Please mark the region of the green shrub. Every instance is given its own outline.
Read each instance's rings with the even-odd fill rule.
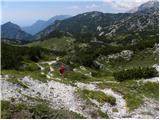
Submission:
[[[111,104],[111,105],[115,105],[116,103],[116,98],[112,97],[114,96],[107,95],[104,93],[100,91],[96,91],[84,90],[78,90],[78,92],[82,98],[87,99],[92,98],[90,99],[94,99],[101,103],[107,102]]]
[[[9,110],[9,109],[11,105],[9,101],[1,101],[1,108],[2,112],[4,110]]]
[[[113,74],[116,80],[121,81],[119,82],[126,80],[133,79],[150,78],[158,76],[158,73],[155,68],[149,67],[151,68],[147,67],[140,67],[138,68],[126,69],[121,71],[115,72]]]
[[[39,68],[36,64],[32,62],[33,63],[23,63],[26,65],[25,70],[30,71],[35,71],[39,70]]]
[[[35,119],[80,119],[84,118],[83,119],[85,118],[79,114],[66,110],[59,110],[50,108],[48,104],[46,103],[39,103],[36,105],[29,105],[20,103],[16,104],[12,104],[8,101],[1,101],[1,108],[2,106],[1,113],[1,118],[4,119],[32,119],[30,118]]]
[[[109,118],[107,114],[107,113],[102,112],[99,108],[98,112],[99,116],[100,116],[105,119],[109,119]]]
[[[124,98],[126,101],[126,105],[129,109],[129,111],[131,111],[139,107],[143,102],[143,97],[134,95],[133,93],[127,93],[124,97]]]
[[[113,74],[109,71],[105,70],[106,71],[102,70],[98,70],[100,71],[92,71],[92,76],[94,77],[98,77],[111,76]]]
[[[19,112],[23,110],[26,110],[27,108],[27,106],[26,105],[21,103],[16,103],[18,104],[12,104],[12,105],[11,109],[15,111],[15,112]]]
[[[146,83],[140,86],[138,90],[138,92],[143,94],[147,97],[157,99],[155,100],[159,100],[159,91],[158,93],[159,88],[159,84],[158,83],[146,82]]]
[[[5,43],[2,43],[1,46],[1,53],[2,57],[1,55],[2,60],[1,65],[2,65],[2,69],[18,69],[24,64],[22,63],[24,60],[28,60],[36,62],[43,58],[45,55],[50,53],[51,52],[47,50],[39,47],[26,47],[22,46],[24,47],[10,45]]]
[[[34,106],[32,110],[34,114],[35,118],[45,118],[43,117],[50,118],[46,115],[48,114],[51,114],[51,109],[45,104],[39,104],[35,106],[35,108]]]
[[[11,112],[9,111],[1,111],[1,118],[4,119],[10,119],[11,117]]]
[[[153,37],[155,38],[147,38],[145,41],[144,39],[138,42],[134,45],[130,45],[126,46],[126,49],[129,49],[134,51],[137,50],[143,50],[147,48],[153,48],[155,44],[155,43],[159,43],[159,41],[158,37]]]
[[[69,72],[67,73],[66,73],[65,77],[69,79],[70,80],[75,81],[79,81],[87,79],[88,77],[81,73],[77,72]]]

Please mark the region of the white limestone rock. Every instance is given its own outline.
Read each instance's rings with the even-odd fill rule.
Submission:
[[[115,59],[122,58],[129,61],[133,55],[134,54],[133,51],[129,50],[123,50],[122,52],[110,55],[108,55],[108,58],[111,59]]]

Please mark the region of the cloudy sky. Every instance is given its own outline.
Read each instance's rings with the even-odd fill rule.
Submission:
[[[141,4],[148,1],[149,0],[22,0],[1,0],[2,16],[2,24],[6,22],[10,21],[17,24],[21,26],[25,26],[33,24],[36,20],[43,19],[41,20],[46,20],[56,15],[76,15],[80,13],[91,11],[100,11],[106,13],[115,13],[124,12],[129,10],[140,5]]]

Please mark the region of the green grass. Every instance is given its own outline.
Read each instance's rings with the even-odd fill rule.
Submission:
[[[22,70],[8,69],[3,69],[1,70],[1,74],[6,74],[11,76],[9,77],[11,77],[9,81],[13,83],[19,83],[21,82],[17,80],[20,78],[24,78],[22,77],[28,76],[33,77],[31,78],[36,79],[42,81],[42,82],[46,82],[46,77],[43,75],[41,75],[41,71],[39,67],[36,65],[36,63],[29,60],[24,60],[23,63],[24,64]],[[25,86],[22,84],[21,84],[21,85]]]
[[[16,104],[12,104],[8,101],[1,101],[1,118],[4,119],[11,119],[12,118],[14,113],[19,112],[23,110],[27,109],[27,106],[23,104],[20,103]],[[22,118],[24,118],[23,115]]]
[[[22,77],[28,76],[32,77],[34,79],[39,80],[43,82],[45,82],[50,79],[46,78],[46,75],[42,75],[41,72],[45,72],[43,73],[48,74],[49,70],[49,66],[50,67],[47,63],[45,64],[39,64],[44,67],[46,68],[42,71],[38,68],[37,69],[37,65],[34,63],[28,62],[28,63],[30,67],[27,67],[26,70],[21,71],[15,70],[1,70],[2,74],[6,74],[11,76],[10,77],[12,76],[12,79],[8,79],[10,83],[11,82],[15,84],[19,83],[21,86],[22,84],[24,88],[26,86],[21,82],[17,80],[20,78],[24,78]],[[88,73],[93,71],[92,69],[88,68],[86,68],[86,71],[81,70],[81,72],[84,72],[82,73],[78,72],[70,71],[66,71],[64,75],[64,78],[66,79],[59,81],[55,79],[57,78],[62,79],[57,66],[53,66],[52,64],[52,66],[54,70],[53,73],[52,71],[53,76],[52,80],[64,83],[65,84],[69,84],[73,86],[74,86],[74,83],[79,82],[87,83],[97,81],[105,81],[106,79],[91,77],[89,77],[86,75],[83,74],[88,74]],[[106,80],[110,80],[110,78],[108,77],[109,79]],[[25,63],[26,64],[27,64],[26,60]],[[33,68],[31,67],[32,65],[33,67]],[[80,70],[79,67],[78,70]],[[104,77],[107,78],[107,77],[108,76]],[[111,79],[113,79],[112,77]]]
[[[58,110],[50,108],[48,104],[44,103],[42,103],[34,105],[30,105],[22,103],[18,103],[14,104],[9,102],[10,101],[1,101],[1,118],[4,119],[14,119],[12,118],[17,119],[81,119],[83,118],[84,120],[84,117],[76,113],[66,110]]]
[[[1,70],[1,74],[5,74],[13,76],[16,78],[22,78],[26,76],[30,76],[34,79],[41,80],[39,81],[46,82],[46,80],[45,76],[44,76],[40,74],[40,70],[36,71],[24,71],[10,70]]]
[[[112,97],[114,96],[107,95],[104,93],[100,91],[96,91],[84,90],[79,90],[77,91],[80,96],[84,99],[90,100],[89,99],[89,98],[94,99],[101,103],[103,103],[107,102],[111,104],[111,105],[115,105],[116,103],[116,98]]]
[[[86,68],[86,71],[82,71],[82,73],[78,72],[70,71],[66,71],[64,75],[64,80],[59,81],[57,82],[61,82],[65,84],[69,84],[73,86],[74,86],[74,83],[79,82],[88,83],[96,81],[103,81],[114,80],[113,76],[110,75],[108,76],[104,74],[99,77],[100,76],[93,77],[89,77],[86,75],[84,74],[89,74],[87,73],[92,72],[96,70]],[[2,70],[1,72],[2,74],[6,74],[14,77],[11,78],[13,79],[8,79],[10,83],[11,82],[15,84],[18,83],[24,87],[26,86],[24,84],[17,80],[20,78],[24,78],[22,77],[28,76],[32,77],[34,79],[39,80],[43,82],[46,82],[48,79],[47,80],[46,75],[42,75],[41,73],[42,71],[40,70],[36,68],[36,70],[29,70],[31,68],[27,68],[27,70],[20,71],[16,70]],[[57,66],[51,66],[55,69],[54,70],[52,73],[53,75],[53,79],[51,80],[58,81],[55,79],[54,78],[58,78],[61,79],[61,75],[60,74]],[[44,68],[45,66],[45,70],[43,70],[44,73],[47,74],[48,74],[49,70],[49,65],[47,64],[41,64]],[[34,67],[32,68],[34,69]],[[32,64],[31,65],[32,67]]]
[[[154,54],[153,53],[146,50],[142,50],[144,51],[139,51],[135,52],[131,60],[130,61],[122,60],[124,59],[111,60],[109,64],[105,64],[110,67],[108,68],[114,71],[116,71],[118,67],[119,71],[121,69],[126,69],[124,68],[129,69],[135,67],[150,67],[159,62],[158,57],[158,55]]]
[[[100,83],[98,84],[99,88],[103,89],[108,88],[110,88],[120,93],[124,96],[124,98],[126,101],[127,106],[129,110],[130,111],[131,111],[137,108],[142,104],[143,104],[143,100],[144,96],[152,99],[158,100],[159,96],[159,92],[158,89],[159,91],[158,85],[157,83],[153,83],[147,82],[149,83],[144,83],[140,82],[139,84],[135,81],[131,80],[127,80],[127,81],[122,82],[118,84],[112,83]]]
[[[10,119],[11,117],[11,112],[5,111],[1,111],[1,119]]]
[[[84,81],[89,78],[83,74],[78,72],[74,72],[70,71],[71,72],[67,72],[65,76],[67,79],[74,81]]]
[[[17,80],[20,78],[24,78],[22,77],[28,76],[32,77],[34,79],[39,80],[43,82],[45,82],[49,79],[46,78],[46,75],[42,75],[41,72],[42,72],[41,70],[37,69],[35,70],[31,70],[27,69],[27,70],[20,71],[16,70],[2,70],[1,72],[2,74],[6,74],[12,76],[12,78],[8,79],[8,81],[14,83],[14,84],[18,83],[24,87],[26,86],[20,81]],[[72,71],[66,71],[64,76],[65,78],[64,80],[58,81],[66,84],[69,84],[74,85],[74,83],[79,82],[84,82],[86,83],[91,82],[96,80],[94,78],[90,78],[87,76],[81,73]],[[54,66],[51,66],[55,69],[54,70],[52,73],[53,75],[53,80],[57,81],[54,78],[60,78],[61,80],[61,76],[59,72],[58,67]],[[44,68],[45,66],[45,70],[43,70],[44,73],[47,74],[48,74],[49,70],[49,65],[47,64],[41,64]],[[32,67],[32,64],[31,65]]]
[[[58,51],[66,51],[70,48],[72,43],[74,40],[73,38],[67,37],[63,37],[59,38],[53,38],[47,39],[43,41],[38,41],[31,43],[30,43],[26,46],[38,46],[43,48],[52,49],[53,50],[54,49]]]
[[[55,70],[53,73],[54,77],[57,78],[61,79],[61,81],[57,81],[65,84],[68,84],[74,86],[75,86],[76,81],[77,82],[81,82],[86,83],[92,82],[95,80],[93,78],[89,78],[86,76],[80,73],[71,71],[67,72],[65,72],[64,77],[64,78],[63,80],[58,70]],[[52,79],[56,81],[58,80],[54,79]]]
[[[100,117],[101,115],[101,118],[105,119],[109,119],[108,115],[107,114],[107,113],[102,112],[99,108],[98,113]]]
[[[124,98],[126,100],[126,104],[129,110],[130,111],[131,111],[139,107],[140,107],[141,104],[143,104],[143,97],[139,95],[137,95],[133,93],[129,93],[125,95]],[[138,93],[137,92],[137,94],[138,94]]]
[[[139,87],[139,93],[144,94],[146,97],[151,98],[152,98],[158,101],[159,99],[159,91],[158,93],[159,88],[159,84],[158,83],[148,82],[144,84]]]
[[[106,71],[97,71],[97,70],[86,67],[84,68],[87,70],[83,70],[78,67],[79,68],[75,68],[79,71],[72,71],[66,72],[65,77],[69,83],[73,83],[77,82],[88,83],[98,81],[104,82],[107,81],[113,81],[115,80],[111,73],[110,73]],[[91,72],[91,77],[85,74],[90,74]]]
[[[23,62],[24,66],[26,66],[24,70],[27,71],[37,71],[41,69],[35,64],[37,63],[30,61],[26,60]]]
[[[8,101],[1,101],[1,110],[3,111],[4,110],[8,110],[11,106],[10,102]]]

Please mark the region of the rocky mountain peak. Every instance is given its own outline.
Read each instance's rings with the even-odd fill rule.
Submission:
[[[15,29],[20,30],[21,28],[17,25],[9,21],[9,22],[6,23],[1,26],[6,27],[9,29]]]
[[[139,6],[132,9],[127,12],[128,13],[134,13],[140,11],[145,11],[143,10],[154,8],[155,9],[159,9],[159,2],[156,0],[151,0],[147,2],[142,4]]]
[[[138,9],[138,11],[141,11],[152,8],[159,8],[159,2],[156,0],[153,0],[149,1],[141,5]]]

